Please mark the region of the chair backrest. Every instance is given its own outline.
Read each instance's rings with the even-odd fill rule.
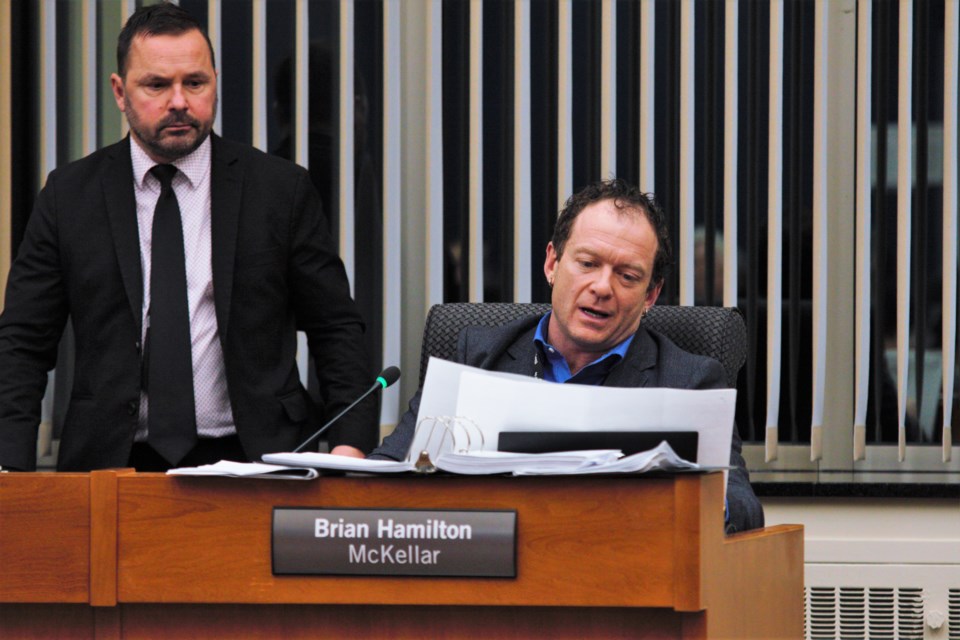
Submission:
[[[746,359],[746,330],[741,314],[734,308],[696,306],[698,307],[655,305],[643,319],[644,326],[665,335],[685,351],[714,358],[722,364],[725,370],[727,385],[735,387],[739,371]],[[434,305],[430,310],[426,320],[421,354],[420,383],[422,387],[428,361],[431,356],[449,360],[455,355],[459,332],[467,326],[498,326],[528,315],[542,315],[551,309],[549,303],[447,303]]]

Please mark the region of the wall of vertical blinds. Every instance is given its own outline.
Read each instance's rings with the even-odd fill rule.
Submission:
[[[837,472],[888,473],[934,472],[946,482],[960,482],[957,367],[957,1],[627,0],[427,0],[401,3],[372,0],[180,0],[209,30],[217,52],[221,95],[218,131],[307,166],[321,195],[368,328],[371,370],[397,362],[406,370],[416,370],[417,337],[428,305],[445,301],[545,301],[550,296],[542,275],[543,251],[564,198],[589,182],[617,174],[655,193],[670,215],[677,261],[660,303],[738,306],[747,321],[750,354],[739,383],[738,422],[751,468],[772,478]],[[49,169],[118,138],[125,130],[103,80],[112,69],[116,32],[135,4],[117,0],[3,3],[3,71],[13,88],[3,147],[0,263],[6,264],[19,241],[34,196]],[[399,390],[390,389],[383,406],[383,424],[395,423],[415,376]]]

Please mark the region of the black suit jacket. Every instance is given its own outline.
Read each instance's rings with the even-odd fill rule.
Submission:
[[[723,366],[715,360],[683,351],[665,336],[641,326],[630,345],[625,358],[613,367],[604,382],[604,386],[692,389],[726,388]],[[487,370],[534,375],[538,366],[535,362],[536,347],[533,339],[540,316],[532,316],[515,321],[501,327],[469,327],[460,333],[455,361]],[[762,527],[764,522],[762,506],[750,486],[748,473],[741,451],[741,438],[734,427],[730,459],[727,493],[729,512],[728,531],[739,531]],[[370,456],[404,460],[412,441],[420,399],[418,392],[395,430]]]
[[[61,436],[58,469],[85,470],[126,465],[137,426],[141,379],[141,313],[143,287],[129,138],[52,172],[37,201],[9,277],[4,313],[0,318],[0,465],[34,470],[40,402],[65,323],[70,316],[76,338],[74,384]],[[342,263],[331,249],[319,199],[306,171],[289,162],[213,136],[211,165],[212,267],[215,306],[231,404],[239,437],[248,456],[256,461],[263,453],[290,450],[314,430],[320,418],[342,409],[372,383],[361,341],[363,326],[350,295]],[[346,416],[330,433],[331,444],[349,444],[368,451],[377,442],[375,400]],[[314,407],[300,383],[295,360],[297,330],[305,331],[316,363],[324,407]]]

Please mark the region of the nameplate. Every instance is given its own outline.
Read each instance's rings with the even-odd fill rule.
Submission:
[[[273,511],[272,560],[274,575],[319,575],[516,577],[516,511],[285,508],[277,506]]]

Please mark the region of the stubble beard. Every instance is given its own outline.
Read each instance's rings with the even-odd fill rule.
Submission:
[[[201,145],[212,130],[213,118],[207,122],[202,122],[183,111],[172,112],[160,121],[152,130],[143,125],[128,96],[124,96],[125,114],[130,128],[137,139],[152,155],[168,163],[189,155]],[[163,135],[163,130],[174,124],[189,124],[193,129],[178,135]],[[216,114],[217,102],[215,97],[212,112]]]

